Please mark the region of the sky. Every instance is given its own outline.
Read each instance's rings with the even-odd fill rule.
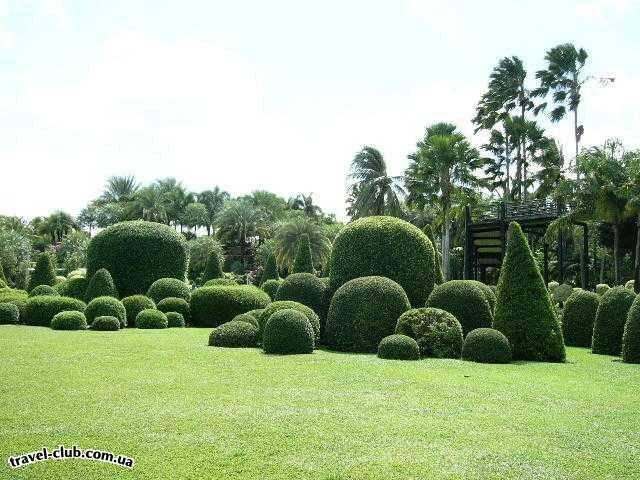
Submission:
[[[586,74],[594,78],[585,85],[579,114],[585,127],[583,145],[601,144],[608,137],[617,137],[629,148],[640,148],[640,0],[529,1],[497,0],[366,0],[174,1],[152,0],[0,0],[0,214],[32,217],[62,210],[75,214],[101,192],[109,175],[134,175],[144,184],[162,177],[174,176],[195,192],[218,186],[236,196],[264,188],[286,197],[312,192],[316,204],[344,219],[346,178],[352,157],[365,144],[381,149],[392,175],[401,175],[426,126],[439,121],[453,122],[479,146],[483,139],[474,135],[471,120],[490,73],[501,57],[517,55],[523,59],[533,88],[535,71],[543,67],[545,50],[568,41],[589,51]],[[568,157],[573,150],[571,120],[553,124],[542,120],[549,133],[560,140]],[[613,75],[615,82],[605,88],[595,79]]]

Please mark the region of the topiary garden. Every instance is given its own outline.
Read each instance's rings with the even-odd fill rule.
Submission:
[[[476,328],[485,327],[490,327],[493,320],[492,308],[487,298],[495,298],[493,292],[488,289],[480,288],[477,282],[466,280],[453,280],[436,286],[433,290],[426,303],[427,307],[437,308],[451,313],[459,322],[465,335],[470,331]]]
[[[592,348],[592,352],[597,354],[612,355],[620,355],[622,348],[622,340],[625,324],[627,320],[627,315],[636,297],[635,293],[627,289],[623,286],[618,286],[607,290],[601,298],[596,315],[593,329]]]

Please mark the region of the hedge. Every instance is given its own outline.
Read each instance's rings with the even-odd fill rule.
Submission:
[[[48,285],[38,285],[29,292],[29,297],[42,296],[55,296],[59,295],[56,289]]]
[[[460,358],[463,344],[463,331],[459,321],[450,313],[440,308],[422,308],[405,311],[399,318],[395,329],[396,334],[401,334],[415,339],[419,347],[421,356],[425,357],[448,358]]]
[[[257,318],[253,316],[249,311],[248,313],[240,314],[236,316],[231,320],[234,321],[238,321],[248,323],[256,327],[257,328],[259,328],[259,323]]]
[[[479,328],[470,332],[465,339],[462,351],[462,359],[482,363],[491,363],[495,364],[508,363],[512,360],[512,354],[509,342],[506,336],[497,330],[489,328]]]
[[[222,260],[219,253],[216,249],[212,249],[209,254],[207,258],[205,269],[203,276],[203,281],[208,281],[212,279],[217,279],[223,277],[222,266]]]
[[[85,303],[79,300],[73,298],[60,296],[37,296],[27,300],[24,313],[24,323],[29,325],[50,327],[51,321],[56,314],[65,311],[77,311],[84,312],[86,307]]]
[[[55,330],[83,330],[87,328],[87,323],[85,315],[81,312],[77,311],[64,311],[55,315],[52,319],[51,324],[51,328]]]
[[[374,276],[386,277],[398,283],[404,290],[413,307],[423,307],[433,287],[435,279],[434,268],[435,251],[431,242],[421,230],[407,222],[398,218],[382,216],[372,216],[357,220],[344,227],[335,239],[329,264],[330,280],[329,291],[335,292],[348,281],[359,277]]]
[[[185,237],[166,225],[138,220],[124,222],[105,228],[92,239],[87,250],[87,278],[92,277],[99,268],[105,268],[111,273],[121,297],[146,293],[154,281],[169,277],[183,280],[185,278],[188,264],[188,249]]]
[[[167,328],[181,328],[186,326],[185,318],[182,314],[174,311],[170,311],[165,313],[167,320]]]
[[[314,271],[312,255],[309,238],[308,234],[301,234],[297,240],[296,245],[296,252],[292,269],[292,273],[313,273]]]
[[[176,312],[181,314],[186,322],[190,322],[190,307],[188,302],[182,298],[169,297],[160,301],[157,305],[157,309],[165,313],[172,312]]]
[[[640,295],[637,295],[628,313],[623,335],[622,356],[622,360],[627,363],[640,363]]]
[[[235,286],[226,286],[204,287],[195,290],[192,295],[190,304],[191,316],[191,325],[199,327],[214,327],[230,321],[237,315],[252,310],[266,307],[270,302],[269,296],[257,287],[248,285],[239,285]]]
[[[168,319],[166,315],[162,312],[156,309],[145,309],[138,313],[135,323],[138,329],[162,329],[168,327]]]
[[[123,328],[127,326],[127,312],[122,302],[114,297],[108,296],[96,297],[90,302],[87,305],[85,312],[84,312],[88,323],[92,324],[95,318],[102,316],[111,316],[117,318],[120,323],[120,327]]]
[[[15,300],[21,300],[26,302],[28,298],[28,292],[24,290],[7,288],[0,288],[0,303],[11,302]]]
[[[53,286],[56,282],[56,276],[52,256],[47,252],[38,255],[34,272],[30,275],[28,291],[32,290],[39,285],[44,285]]]
[[[622,286],[618,286],[609,289],[601,298],[597,311],[594,325],[592,343],[592,352],[597,354],[614,355],[620,355],[622,347],[622,340],[625,324],[627,319],[627,315],[635,299],[636,295],[631,291]]]
[[[135,319],[140,311],[147,309],[153,309],[157,307],[154,301],[145,295],[138,294],[121,299],[126,311],[127,327],[135,327]]]
[[[162,278],[157,280],[152,284],[147,292],[147,296],[153,300],[157,305],[162,300],[166,298],[181,298],[189,302],[191,295],[191,288],[185,281],[173,278]]]
[[[239,321],[230,321],[215,328],[211,333],[209,339],[209,345],[212,346],[234,348],[245,348],[257,346],[258,340],[258,331],[257,327],[248,323]]]
[[[91,324],[91,329],[101,331],[116,331],[120,329],[120,322],[117,317],[107,316],[102,316],[96,318]]]
[[[436,286],[434,288],[426,303],[426,306],[440,309],[451,313],[460,323],[462,327],[464,335],[476,328],[485,327],[490,327],[493,320],[493,316],[490,305],[486,298],[486,291],[479,287],[476,282],[468,280],[452,280]]]
[[[20,313],[19,309],[15,304],[11,303],[0,303],[0,324],[18,324],[20,321]]]
[[[85,300],[87,303],[98,297],[108,296],[115,298],[120,298],[113,279],[111,275],[107,269],[101,268],[91,278],[88,284],[85,295]]]
[[[597,293],[581,290],[571,294],[565,303],[562,316],[562,322],[564,339],[566,345],[580,347],[590,347],[592,341],[593,329],[597,311],[600,301],[600,297]]]
[[[284,309],[276,312],[270,316],[264,328],[264,333],[262,339],[262,344],[264,352],[270,354],[299,354],[312,353],[315,347],[314,336],[314,329],[306,316],[297,310],[291,309]]]
[[[394,334],[383,338],[380,342],[377,353],[378,357],[385,359],[406,360],[418,360],[420,357],[420,349],[417,342],[411,337],[401,334]]]
[[[259,334],[261,339],[264,332],[264,329],[270,318],[276,312],[287,309],[292,309],[298,311],[306,317],[313,329],[315,342],[319,344],[320,336],[320,320],[317,314],[310,308],[300,303],[292,301],[275,301],[266,306],[258,321],[259,325]]]
[[[269,299],[275,300],[279,288],[283,281],[282,279],[275,280],[271,279],[266,281],[262,284],[261,289],[271,298]]]
[[[84,277],[77,276],[68,278],[65,282],[53,286],[60,295],[75,298],[80,300],[84,300],[86,292],[88,285],[88,280]]]
[[[275,301],[282,301],[286,300],[298,302],[311,308],[319,317],[323,324],[326,317],[325,297],[326,291],[326,283],[316,276],[310,273],[294,273],[285,278],[276,292]],[[324,329],[324,324],[321,328]]]

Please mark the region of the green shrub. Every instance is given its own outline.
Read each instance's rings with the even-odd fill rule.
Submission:
[[[597,311],[594,325],[592,343],[592,352],[597,354],[614,355],[620,355],[622,347],[622,339],[627,316],[636,296],[633,292],[621,286],[617,286],[609,289],[601,298]]]
[[[433,246],[425,234],[416,227],[400,219],[389,217],[374,216],[359,219],[344,227],[335,239],[330,262],[330,282],[329,291],[334,292],[348,281],[355,278],[375,275],[389,278],[399,284],[403,289],[414,307],[424,306],[426,300],[433,289],[435,276],[433,269],[435,255]]]
[[[189,302],[191,295],[191,290],[189,285],[184,281],[173,278],[163,278],[155,281],[148,290],[147,295],[149,297],[157,304],[162,300],[166,298],[181,298]]]
[[[175,312],[179,313],[184,317],[185,321],[190,321],[190,307],[188,302],[182,298],[169,297],[160,301],[157,305],[157,309],[165,313],[170,312]]]
[[[257,346],[258,340],[258,331],[257,327],[246,322],[234,321],[230,321],[219,326],[212,331],[209,338],[209,345],[212,346],[232,348],[247,348]]]
[[[169,277],[183,280],[185,278],[188,264],[188,247],[184,237],[169,226],[153,222],[139,221],[127,221],[105,228],[92,239],[87,251],[87,277],[92,277],[99,268],[106,268],[112,275],[118,290],[122,297],[145,293],[156,280]]]
[[[262,345],[265,353],[272,354],[297,354],[312,353],[315,347],[314,336],[314,329],[306,316],[297,310],[291,309],[283,309],[272,314],[264,327],[264,332],[262,340]]]
[[[637,295],[628,313],[623,333],[622,356],[622,360],[627,363],[640,363],[640,295]]]
[[[26,307],[26,303],[27,299],[25,297],[24,299],[20,298],[18,299],[12,300],[6,303],[10,303],[14,305],[18,308],[19,312],[19,323],[24,323],[24,319]]]
[[[441,255],[438,250],[433,233],[432,226],[428,224],[423,227],[422,230],[431,242],[434,249],[434,260],[433,264],[434,272],[434,283],[437,285],[444,283],[444,278],[441,266],[442,260]]]
[[[563,304],[569,297],[573,292],[573,287],[568,284],[562,284],[555,288],[552,294],[555,302]]]
[[[323,324],[326,317],[325,299],[326,289],[326,283],[316,276],[310,273],[294,273],[285,278],[279,287],[275,296],[275,301],[283,301],[287,300],[297,302],[307,306],[313,310],[320,318]]]
[[[267,258],[267,260],[263,274],[261,279],[263,283],[269,280],[279,280],[279,276],[276,257],[274,253],[271,253]]]
[[[54,316],[51,322],[51,328],[55,330],[83,330],[87,328],[87,323],[85,315],[81,312],[77,311],[63,311]]]
[[[7,284],[7,280],[4,271],[4,269],[1,262],[0,263],[0,288],[6,288]]]
[[[191,325],[199,327],[214,327],[230,321],[237,315],[252,310],[266,307],[270,300],[268,295],[257,287],[248,285],[239,285],[235,286],[226,286],[204,287],[198,289],[193,292],[190,305],[191,309]]]
[[[56,296],[60,294],[52,287],[48,285],[38,285],[29,292],[29,297],[42,296]]]
[[[464,335],[476,328],[492,326],[493,317],[490,305],[486,298],[486,290],[481,289],[476,282],[468,280],[452,280],[436,286],[433,290],[427,301],[426,306],[444,310],[452,314],[460,323],[462,327]]]
[[[181,313],[171,311],[165,313],[167,320],[167,328],[181,328],[185,327],[186,323],[184,317]]]
[[[222,259],[220,253],[217,249],[212,249],[209,253],[207,260],[205,269],[203,277],[203,281],[207,282],[208,281],[214,279],[218,279],[223,277],[222,266]]]
[[[19,308],[15,304],[11,303],[0,303],[0,324],[18,324],[20,320],[20,315]]]
[[[308,234],[303,234],[298,237],[296,244],[296,251],[292,273],[313,273],[314,271],[312,255],[309,238]]]
[[[493,315],[497,299],[495,293],[495,289],[488,285],[482,282],[474,280],[469,280],[467,281],[477,286],[482,292],[489,305],[492,316]]]
[[[548,291],[552,294],[553,294],[556,288],[560,285],[559,283],[555,281],[552,281],[547,284]]]
[[[58,285],[66,281],[66,277],[58,275],[57,274],[54,285]]]
[[[147,309],[140,312],[136,317],[136,327],[139,329],[162,329],[168,327],[168,319],[166,315],[162,312],[156,309]]]
[[[111,316],[117,318],[120,323],[120,327],[123,328],[127,326],[127,315],[125,307],[121,301],[111,296],[103,296],[95,298],[90,302],[87,305],[85,312],[84,312],[88,323],[92,324],[95,318],[102,316]]]
[[[40,285],[54,286],[56,279],[55,270],[52,256],[47,251],[38,256],[34,272],[31,274],[29,282],[29,291]]]
[[[120,322],[117,317],[107,316],[102,316],[94,319],[94,320],[91,324],[91,329],[99,331],[116,331],[120,329]]]
[[[135,327],[135,320],[139,312],[146,309],[155,309],[156,305],[154,301],[145,295],[138,294],[121,299],[126,311],[127,326],[131,327]]]
[[[0,303],[11,302],[15,300],[21,300],[26,301],[28,297],[27,291],[23,290],[7,288],[0,288]]]
[[[610,289],[610,286],[607,284],[597,284],[596,287],[596,293],[601,296],[605,294],[604,293]]]
[[[366,352],[376,352],[378,345],[383,338],[394,333],[397,321],[400,315],[411,308],[407,295],[399,284],[385,277],[372,276],[357,278],[349,281],[340,287],[332,298],[327,317],[326,328],[327,343],[333,349],[341,351]]]
[[[68,278],[65,282],[53,286],[60,295],[75,298],[79,300],[84,300],[89,281],[84,277],[78,276]]]
[[[378,357],[385,359],[404,360],[418,360],[420,357],[420,351],[417,341],[410,337],[402,334],[395,334],[384,337],[380,342],[377,353]]]
[[[529,246],[519,224],[512,222],[509,227],[507,248],[497,287],[497,299],[493,327],[503,333],[509,341],[514,359],[524,360],[564,362],[565,358],[565,350],[562,330],[554,311],[548,292]]]
[[[634,280],[629,280],[629,281],[625,283],[625,288],[631,291],[634,291],[635,289],[635,284]]]
[[[412,309],[405,312],[398,319],[395,332],[415,339],[419,347],[421,356],[425,357],[448,358],[460,358],[463,340],[463,330],[455,316],[448,312],[437,308],[424,308]]]
[[[87,303],[96,298],[106,296],[117,298],[119,297],[114,281],[108,270],[101,268],[91,278],[88,284],[85,295],[85,300]]]
[[[479,328],[469,332],[465,339],[462,351],[462,359],[482,363],[491,363],[495,364],[504,363],[510,363],[512,356],[510,345],[507,337],[497,330],[490,328]]]
[[[262,284],[261,289],[266,292],[270,299],[275,300],[276,296],[277,296],[277,292],[280,286],[284,280],[280,279],[276,280],[271,279],[266,281]]]
[[[77,311],[84,312],[86,307],[85,303],[79,300],[68,297],[56,296],[38,296],[27,299],[24,314],[24,323],[29,325],[50,327],[51,321],[56,314],[65,311]]]
[[[257,321],[258,321],[261,315],[264,310],[264,308],[259,308],[261,309],[254,309],[247,312],[246,313],[253,316],[256,320]]]
[[[593,328],[597,311],[600,301],[600,296],[595,293],[581,290],[571,294],[565,303],[562,315],[562,322],[564,339],[566,345],[580,347],[590,347],[593,334]]]
[[[209,280],[204,284],[205,287],[216,286],[225,286],[238,285],[238,283],[235,279],[231,278],[217,278]]]
[[[318,343],[320,336],[320,320],[316,313],[310,308],[300,303],[292,301],[278,301],[268,304],[258,319],[259,327],[259,334],[261,339],[264,332],[264,329],[270,317],[277,312],[286,309],[293,309],[303,314],[307,318],[313,329],[315,342]]]
[[[248,323],[256,327],[257,328],[259,328],[259,323],[257,318],[252,315],[248,312],[248,313],[241,314],[236,316],[232,319],[232,323],[234,321],[238,321]]]

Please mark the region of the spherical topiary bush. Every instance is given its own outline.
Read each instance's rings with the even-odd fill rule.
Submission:
[[[622,347],[622,338],[627,315],[636,296],[633,292],[621,286],[617,286],[610,289],[602,296],[597,311],[594,325],[592,343],[592,352],[597,354],[614,355],[620,355]]]
[[[433,290],[427,301],[427,307],[439,308],[453,314],[455,318],[459,321],[462,327],[464,335],[475,328],[486,327],[490,327],[493,319],[491,308],[485,294],[477,285],[475,282],[466,280],[452,280],[436,286]]]
[[[40,285],[46,285],[53,286],[56,282],[56,277],[52,254],[46,252],[39,255],[37,259],[35,268],[29,279],[28,292]]]
[[[186,323],[183,315],[180,313],[174,311],[170,311],[165,313],[167,320],[167,328],[180,328],[185,327]]]
[[[311,308],[322,320],[326,317],[325,303],[324,298],[325,298],[326,284],[319,278],[313,274],[309,273],[294,273],[285,278],[276,292],[275,301],[284,301],[286,300],[298,302]]]
[[[495,293],[495,286],[493,290],[489,285],[482,282],[474,280],[469,280],[467,281],[477,286],[482,292],[489,305],[491,313],[495,312],[495,307],[497,299]]]
[[[425,357],[448,358],[460,358],[463,344],[463,333],[461,325],[455,317],[449,312],[436,308],[428,307],[408,310],[399,317],[396,327],[395,332],[415,339],[420,349],[421,356]]]
[[[54,316],[51,322],[51,328],[55,330],[83,330],[87,328],[87,323],[85,315],[81,312],[77,311],[63,311]]]
[[[417,342],[411,337],[401,334],[393,334],[382,339],[378,347],[378,357],[385,359],[406,360],[418,360],[420,357],[420,350]]]
[[[32,289],[29,293],[29,297],[42,296],[56,296],[60,294],[52,287],[48,285],[39,285]]]
[[[189,302],[191,295],[191,290],[189,285],[184,281],[173,278],[163,278],[155,281],[148,290],[147,295],[149,297],[157,304],[162,300],[166,298],[181,298]]]
[[[276,312],[270,316],[264,328],[264,332],[262,340],[262,345],[265,353],[272,354],[295,354],[312,353],[315,347],[314,337],[315,338],[313,329],[307,317],[303,314],[296,310],[290,309],[284,309]]]
[[[235,316],[232,320],[233,321],[238,321],[248,323],[256,327],[257,328],[259,328],[259,324],[257,318],[252,315],[249,313],[246,313]]]
[[[605,294],[604,293],[610,289],[610,286],[607,284],[597,284],[596,287],[596,293],[601,296]]]
[[[51,321],[56,314],[65,311],[77,311],[84,312],[86,307],[85,303],[79,300],[68,297],[56,296],[36,296],[28,299],[25,306],[24,317],[24,323],[29,325],[50,327]]]
[[[120,322],[118,318],[111,316],[102,316],[94,319],[91,325],[91,330],[102,331],[116,331],[120,329]]]
[[[215,328],[211,333],[209,339],[209,345],[212,346],[234,348],[245,348],[257,346],[258,338],[258,331],[257,327],[246,322],[238,321],[232,321],[223,324]]]
[[[205,287],[214,286],[227,286],[238,285],[238,283],[235,279],[231,278],[215,278],[207,281],[204,285]]]
[[[628,313],[623,333],[622,360],[627,363],[640,363],[640,295],[637,295]]]
[[[87,303],[96,298],[106,296],[117,298],[119,297],[115,283],[111,275],[107,269],[101,268],[93,275],[88,283],[85,295],[85,300]]]
[[[593,327],[597,311],[600,301],[600,297],[597,293],[581,290],[571,294],[565,303],[562,315],[562,322],[565,344],[570,346],[585,347],[590,347],[593,334]]]
[[[289,309],[295,310],[303,314],[307,318],[311,325],[314,332],[314,339],[317,344],[320,338],[320,320],[316,313],[310,308],[300,303],[292,301],[277,301],[269,304],[263,311],[258,321],[259,325],[259,334],[261,339],[265,327],[272,315],[278,311]]]
[[[330,281],[329,290],[335,292],[348,281],[358,277],[375,276],[386,277],[398,283],[404,290],[412,305],[416,307],[423,306],[434,286],[434,262],[435,254],[433,246],[428,238],[421,230],[405,221],[393,217],[373,216],[357,220],[344,227],[335,239],[331,255],[329,270]],[[380,339],[375,344],[376,349]]]
[[[462,359],[482,363],[510,363],[512,356],[511,349],[507,337],[499,331],[489,328],[479,328],[469,332],[465,339],[462,351]]]
[[[171,297],[167,297],[159,302],[157,305],[157,309],[165,313],[171,312],[175,312],[179,313],[184,317],[185,321],[190,321],[190,308],[189,303],[185,300],[181,298]]]
[[[121,299],[126,311],[127,327],[135,327],[135,319],[138,313],[146,309],[153,309],[157,307],[154,301],[145,295],[138,294]]]
[[[20,315],[19,308],[15,304],[11,303],[0,303],[0,324],[18,324],[20,320]]]
[[[68,278],[65,282],[53,286],[60,295],[75,298],[79,300],[84,300],[86,291],[88,286],[88,280],[84,277],[78,276]]]
[[[92,324],[95,318],[102,316],[111,316],[116,318],[119,320],[121,329],[127,326],[127,312],[122,302],[114,297],[108,296],[102,296],[94,299],[88,304],[84,313],[89,324]]]
[[[136,317],[136,327],[140,329],[162,329],[168,327],[168,320],[166,314],[156,309],[147,309],[140,312]]]
[[[237,315],[253,310],[266,307],[270,300],[269,296],[257,287],[248,285],[239,285],[235,286],[226,286],[204,287],[195,290],[192,295],[190,304],[191,314],[191,325],[198,327],[214,327],[230,321]]]
[[[568,284],[562,284],[556,287],[552,293],[553,298],[555,302],[560,303],[564,303],[569,297],[573,292],[573,287]]]
[[[411,308],[407,295],[399,284],[388,278],[376,276],[355,278],[341,286],[334,295],[331,301],[327,317],[326,328],[327,342],[330,348],[341,351],[366,352],[376,352],[378,345],[383,338],[394,333],[397,321],[400,315]]]
[[[127,221],[105,228],[92,239],[87,250],[87,277],[91,278],[99,268],[105,268],[111,273],[120,295],[124,297],[136,294],[145,294],[155,280],[169,277],[179,279],[185,279],[188,262],[188,249],[185,237],[167,225],[143,221]]]
[[[10,303],[14,305],[18,308],[19,314],[18,324],[19,323],[24,323],[25,314],[26,306],[26,299],[16,299],[5,303]]]
[[[277,296],[277,292],[283,281],[282,279],[274,280],[276,279],[269,279],[262,284],[261,289],[268,294],[273,301]]]

